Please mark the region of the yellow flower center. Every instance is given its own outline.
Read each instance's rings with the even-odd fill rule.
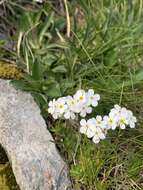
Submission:
[[[63,105],[60,105],[59,108],[62,109],[63,107]]]
[[[97,121],[97,124],[100,125],[101,123],[101,121]]]
[[[71,105],[74,105],[74,101],[71,101]]]
[[[123,118],[121,118],[120,122],[121,124],[125,124],[125,119]]]
[[[113,120],[111,119],[109,119],[109,124],[112,124],[113,122]]]
[[[83,96],[81,96],[78,98],[82,101],[83,100]]]

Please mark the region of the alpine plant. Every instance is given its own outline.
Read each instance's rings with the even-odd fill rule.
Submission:
[[[128,110],[127,108],[116,105],[110,110],[109,114],[102,117],[102,116],[98,115],[95,117],[91,118],[87,120],[85,118],[87,115],[92,113],[93,109],[94,108],[98,106],[98,103],[100,99],[100,95],[95,93],[93,89],[88,89],[90,90],[86,91],[82,90],[79,90],[72,96],[61,97],[57,99],[53,99],[53,100],[49,102],[48,112],[51,114],[54,119],[58,119],[60,118],[79,121],[80,125],[79,123],[80,128],[79,129],[80,133],[81,133],[85,135],[89,138],[95,143],[99,143],[101,139],[102,140],[106,138],[106,133],[107,135],[108,130],[115,130],[116,128],[125,129],[126,127],[135,128],[135,125],[137,121],[136,117],[133,115],[132,111]]]

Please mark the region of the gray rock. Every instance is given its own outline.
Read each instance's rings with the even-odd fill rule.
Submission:
[[[5,80],[0,80],[0,142],[7,154],[11,164],[17,183],[21,190],[71,190],[71,184],[67,174],[67,167],[65,163],[59,154],[54,144],[54,141],[51,135],[48,131],[44,120],[40,114],[40,110],[34,101],[31,95],[27,93],[15,90],[9,82]]]

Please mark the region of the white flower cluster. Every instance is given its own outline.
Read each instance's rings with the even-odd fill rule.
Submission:
[[[96,107],[98,104],[98,100],[99,102],[100,98],[99,94],[95,94],[93,89],[89,89],[86,93],[84,90],[78,90],[74,96],[61,97],[56,100],[54,98],[53,100],[49,102],[49,106],[48,111],[51,115],[52,113],[53,118],[56,119],[63,117],[66,119],[74,119],[76,118],[76,114],[78,114],[82,117],[84,117],[92,112],[92,107]]]
[[[135,115],[134,117],[132,111],[129,110],[124,107],[120,107],[119,105],[115,105],[113,109],[111,109],[109,114],[108,116],[104,116],[103,119],[103,124],[105,127],[105,128],[114,130],[118,127],[122,128],[120,129],[125,129],[127,125],[128,126],[131,128],[135,128],[135,126],[136,120],[137,122]]]
[[[100,116],[96,116],[96,118],[92,118],[86,121],[87,120],[83,119],[80,122],[80,132],[84,134],[89,138],[93,138],[92,139],[94,143],[99,143],[100,140],[105,139],[106,134],[109,129],[115,130],[118,127],[122,128],[120,129],[124,129],[128,126],[131,128],[135,128],[136,118],[130,110],[128,110],[124,107],[120,107],[119,105],[115,105],[113,109],[112,108],[108,116],[104,116],[103,118]]]
[[[129,110],[124,107],[120,107],[119,105],[115,105],[113,109],[110,110],[109,114],[103,117],[99,115],[98,114],[95,118],[91,118],[87,120],[83,119],[81,119],[80,124],[80,133],[85,134],[88,138],[92,138],[92,139],[94,143],[99,143],[99,141],[105,139],[108,130],[110,129],[114,130],[118,127],[119,128],[124,129],[128,126],[131,128],[135,128],[135,123],[137,122],[136,118],[133,114],[132,111]],[[100,98],[99,94],[95,94],[93,89],[89,89],[87,92],[83,90],[79,90],[72,96],[61,97],[56,100],[54,98],[53,100],[49,102],[49,106],[48,111],[52,115],[54,119],[57,119],[62,117],[65,119],[72,119],[72,120],[76,119],[76,115],[78,114],[82,117],[84,117],[92,112],[93,107],[96,107]]]
[[[96,116],[96,118],[92,118],[86,121],[87,120],[83,119],[80,122],[80,131],[81,133],[86,135],[88,138],[92,138],[93,142],[95,143],[99,143],[100,140],[103,139],[101,140],[105,139],[106,132],[107,130],[102,127],[102,117],[100,116]]]

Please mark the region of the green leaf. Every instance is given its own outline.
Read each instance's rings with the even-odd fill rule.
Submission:
[[[57,97],[61,96],[61,92],[60,87],[58,83],[54,83],[50,85],[49,85],[46,91],[46,95],[50,97]]]
[[[39,36],[39,43],[41,43],[45,34],[51,23],[53,19],[54,13],[52,12],[49,17],[49,19],[48,17],[46,23],[44,23],[44,26],[41,30]]]
[[[47,105],[47,101],[45,97],[43,97],[45,96],[39,93],[33,92],[32,95],[37,103],[41,108],[45,107]]]
[[[67,89],[69,89],[74,88],[72,87],[76,84],[75,83],[74,81],[67,80],[69,79],[65,79],[61,81],[61,89],[62,93],[65,93]]]
[[[21,31],[25,32],[26,31],[30,29],[28,28],[30,28],[34,25],[33,18],[33,13],[27,12],[23,12],[25,13],[21,16],[20,21],[19,27]]]
[[[26,81],[22,80],[12,80],[11,83],[16,89],[19,89],[23,91],[31,91],[31,88]]]
[[[56,67],[51,70],[55,73],[66,73],[67,71],[67,70],[64,65],[60,65]]]
[[[42,77],[42,69],[38,60],[36,60],[33,65],[32,70],[32,78],[36,80],[40,80]]]

